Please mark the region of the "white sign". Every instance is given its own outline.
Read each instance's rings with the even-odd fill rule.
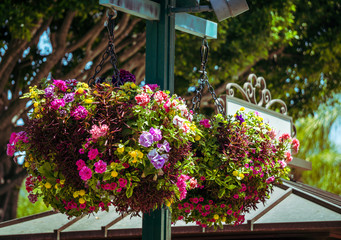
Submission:
[[[246,108],[244,109],[245,112],[253,111],[254,112],[258,112],[260,116],[264,119],[264,123],[268,123],[270,127],[274,129],[276,133],[277,138],[278,137],[284,133],[289,133],[291,137],[292,135],[292,118],[286,115],[281,114],[271,110],[261,107],[258,106],[237,98],[226,96],[225,95],[226,99],[226,113],[227,115],[231,115],[233,116],[236,112],[238,110],[242,107]]]

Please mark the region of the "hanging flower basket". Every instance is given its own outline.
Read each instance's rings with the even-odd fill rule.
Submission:
[[[41,196],[46,204],[70,216],[76,216],[107,209],[112,203],[118,211],[136,214],[149,211],[164,204],[168,204],[184,195],[186,191],[186,181],[183,176],[191,172],[194,166],[191,151],[191,143],[200,132],[192,121],[192,116],[182,100],[166,91],[160,91],[155,85],[139,87],[132,82],[127,82],[118,88],[103,82],[89,88],[87,84],[73,80],[54,80],[53,83],[43,83],[44,91],[33,86],[24,97],[30,97],[35,108],[25,126],[25,132],[13,133],[8,148],[8,154],[12,156],[15,151],[25,151],[26,155],[24,164],[30,175],[26,181],[26,187],[31,201],[35,202]],[[121,81],[135,79],[133,75],[121,70]]]
[[[221,114],[216,115],[212,121],[199,117],[196,121],[203,135],[204,140],[196,142],[193,148],[196,155],[198,168],[194,176],[198,180],[196,188],[189,191],[186,198],[175,205],[172,210],[172,222],[183,220],[187,222],[195,222],[203,227],[214,226],[215,228],[224,224],[232,224],[237,225],[245,221],[244,214],[256,208],[258,203],[264,203],[276,183],[280,183],[282,178],[288,179],[289,170],[286,166],[292,159],[289,149],[293,147],[293,151],[298,151],[299,143],[296,139],[291,139],[290,134],[285,134],[276,139],[275,133],[263,120],[257,112],[245,113],[242,107],[235,115],[224,119]]]

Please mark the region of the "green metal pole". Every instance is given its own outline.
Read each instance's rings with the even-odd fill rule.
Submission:
[[[174,91],[174,65],[175,43],[175,19],[174,14],[170,15],[168,13],[168,6],[175,6],[175,0],[158,0],[154,2],[160,3],[160,21],[147,21],[146,26],[146,83],[154,83],[160,85],[160,89],[169,90],[173,93]],[[160,209],[153,211],[149,214],[143,214],[142,240],[171,240],[171,214],[168,208],[164,206]]]

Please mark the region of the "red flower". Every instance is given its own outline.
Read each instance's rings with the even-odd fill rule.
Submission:
[[[146,106],[150,101],[150,99],[149,95],[145,93],[142,93],[140,94],[136,96],[135,95],[135,99],[138,105],[142,106]]]

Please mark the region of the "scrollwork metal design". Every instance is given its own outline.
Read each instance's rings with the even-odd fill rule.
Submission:
[[[262,77],[258,77],[254,74],[250,74],[247,80],[242,87],[235,83],[228,83],[226,86],[226,92],[227,96],[234,97],[235,93],[234,88],[238,90],[241,94],[244,100],[251,103],[259,106],[268,109],[275,104],[280,104],[280,112],[285,115],[287,114],[287,107],[284,101],[277,99],[271,99],[271,95],[270,91],[266,87],[266,80]],[[260,99],[258,101],[256,95],[257,91]]]

